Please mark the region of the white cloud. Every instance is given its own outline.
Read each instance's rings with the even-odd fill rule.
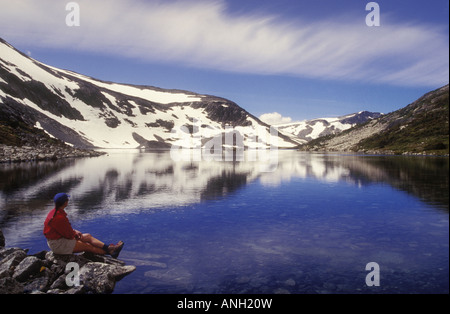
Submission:
[[[428,25],[410,24],[389,21],[389,16],[384,16],[382,27],[367,27],[360,17],[322,21],[282,20],[278,17],[260,14],[232,16],[227,12],[226,3],[218,0],[188,1],[174,1],[76,0],[80,7],[80,27],[68,27],[65,23],[67,13],[64,1],[50,0],[19,0],[11,1],[1,0],[0,28],[5,39],[30,45],[82,50],[136,58],[152,62],[166,62],[219,70],[258,74],[281,74],[313,78],[379,82],[400,85],[436,86],[448,83],[449,71],[448,58],[449,54],[448,35],[445,31]]]
[[[271,113],[267,113],[263,114],[258,118],[262,121],[270,125],[273,125],[284,124],[292,122],[292,119],[289,117],[284,117],[280,114],[278,112],[275,112]]]

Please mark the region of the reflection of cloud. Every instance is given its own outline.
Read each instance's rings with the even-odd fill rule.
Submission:
[[[305,179],[310,178],[326,182],[337,182],[347,180],[350,176],[350,171],[347,165],[336,162],[328,162],[328,160],[319,155],[302,154],[298,153],[294,159],[289,156],[290,152],[279,151],[279,163],[276,171],[272,173],[262,174],[260,180],[262,184],[270,186],[278,186],[283,182],[287,182],[294,178],[300,178]]]
[[[306,21],[300,17],[294,20],[286,20],[266,14],[229,15],[225,1],[137,1],[113,0],[101,1],[77,0],[80,5],[81,27],[66,27],[65,22],[65,4],[51,0],[22,0],[3,2],[0,14],[0,28],[4,37],[19,42],[36,45],[105,53],[151,61],[161,61],[236,72],[267,74],[286,74],[317,78],[362,80],[407,85],[437,86],[448,82],[448,35],[445,31],[431,26],[397,22],[384,15],[382,27],[367,27],[359,15],[345,19]]]

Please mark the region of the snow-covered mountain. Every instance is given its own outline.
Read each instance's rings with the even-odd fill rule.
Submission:
[[[320,137],[332,134],[337,134],[354,126],[382,116],[382,113],[377,113],[365,111],[334,118],[322,118],[278,125],[276,126],[279,131],[291,137],[300,143],[305,143]]]
[[[218,97],[179,90],[172,90],[146,86],[128,85],[102,81],[73,72],[46,65],[25,55],[0,38],[0,116],[17,118],[20,123],[25,123],[45,131],[49,135],[61,140],[70,145],[83,148],[169,148],[174,145],[202,147],[214,138],[231,139],[232,144],[223,139],[222,145],[237,145],[238,140],[233,138],[233,134],[240,133],[244,147],[267,147],[275,142],[279,147],[292,148],[298,145],[287,136],[270,132],[270,127],[231,101]]]

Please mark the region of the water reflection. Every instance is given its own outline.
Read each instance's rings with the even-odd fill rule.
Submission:
[[[116,292],[151,293],[322,293],[373,292],[364,285],[366,263],[376,261],[383,268],[381,292],[392,293],[436,292],[448,294],[448,158],[433,158],[390,156],[354,156],[302,153],[294,151],[280,151],[276,164],[242,158],[243,161],[218,162],[173,161],[168,152],[127,152],[111,151],[109,155],[96,158],[22,164],[0,164],[0,225],[9,246],[29,248],[33,253],[47,248],[42,232],[42,224],[56,192],[65,191],[73,196],[68,213],[76,228],[94,233],[102,239],[123,239],[127,242],[123,257],[127,263],[138,266],[137,271],[120,282]]]
[[[353,156],[310,154],[287,151],[280,151],[277,165],[271,172],[261,171],[261,162],[227,162],[211,161],[193,162],[173,161],[167,152],[143,153],[113,153],[97,158],[48,162],[0,165],[0,202],[2,216],[8,216],[8,212],[13,211],[17,215],[18,210],[25,212],[47,205],[57,191],[66,191],[72,195],[72,206],[78,211],[107,210],[114,213],[168,206],[174,207],[222,197],[257,179],[264,185],[276,186],[294,178],[314,179],[327,182],[345,182],[359,186],[377,183],[384,183],[411,194],[426,202],[448,210],[448,178],[449,162],[448,158],[432,158],[385,156]]]
[[[258,179],[265,186],[277,186],[284,182],[297,178],[311,179],[327,182],[344,182],[358,186],[362,186],[377,183],[389,184],[396,189],[406,192],[437,208],[447,211],[449,207],[448,190],[448,180],[449,162],[448,158],[431,158],[388,156],[350,156],[302,153],[293,151],[280,151],[276,166],[269,167],[272,171],[268,172],[263,162],[173,161],[168,152],[122,152],[112,151],[106,156],[88,159],[18,164],[0,164],[0,228],[8,230],[9,226],[18,220],[25,219],[30,221],[26,233],[40,229],[45,214],[52,205],[51,199],[56,192],[64,191],[72,195],[71,212],[72,219],[95,217],[114,214],[128,214],[158,208],[183,206],[224,197]]]

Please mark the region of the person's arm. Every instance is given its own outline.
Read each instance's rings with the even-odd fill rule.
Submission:
[[[80,240],[82,236],[82,232],[79,231],[74,229],[75,233],[75,239],[79,240],[79,238]]]
[[[72,239],[76,238],[76,232],[72,227],[67,217],[55,217],[51,223],[52,227],[63,237],[68,239]]]

